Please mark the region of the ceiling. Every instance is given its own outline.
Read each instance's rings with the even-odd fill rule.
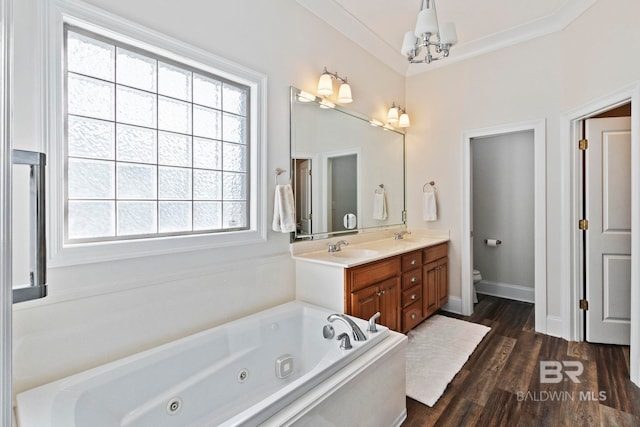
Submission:
[[[413,30],[422,0],[296,0],[303,6],[341,32],[402,75],[413,75],[484,53],[545,35],[563,29],[598,0],[487,0],[481,1],[459,0],[440,0],[436,2],[438,18],[441,23],[451,21],[455,23],[459,42],[453,47],[449,58],[429,64],[411,64],[399,53],[405,31]]]

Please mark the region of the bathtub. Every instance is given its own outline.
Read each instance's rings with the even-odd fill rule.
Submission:
[[[19,427],[104,427],[123,426],[176,427],[256,425],[320,424],[319,419],[324,419],[325,425],[357,425],[367,417],[354,417],[355,424],[333,413],[346,405],[349,412],[361,405],[360,411],[367,411],[372,420],[390,420],[377,425],[399,425],[406,416],[404,401],[404,360],[400,363],[399,353],[404,358],[405,337],[378,325],[379,333],[369,333],[366,341],[358,342],[351,340],[353,350],[341,350],[336,339],[324,339],[322,330],[331,311],[297,301],[273,308],[18,394],[16,409]],[[336,334],[349,331],[347,326],[341,322],[333,322]],[[386,369],[387,359],[395,354],[394,369]],[[351,318],[366,332],[367,321]],[[394,384],[398,396],[390,398],[389,384]],[[376,398],[370,387],[380,389]]]

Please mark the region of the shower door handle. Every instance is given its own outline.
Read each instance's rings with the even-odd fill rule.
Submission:
[[[46,157],[44,153],[13,149],[13,165],[26,165],[30,167],[29,185],[30,199],[29,229],[30,249],[30,284],[13,287],[13,304],[34,299],[42,298],[47,295],[46,278],[47,269],[46,240],[45,195],[46,194],[45,175]]]

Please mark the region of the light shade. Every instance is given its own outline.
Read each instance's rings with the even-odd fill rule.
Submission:
[[[410,127],[410,122],[408,114],[405,112],[404,112],[399,116],[398,126],[402,128]]]
[[[446,44],[453,46],[457,43],[457,35],[455,26],[452,22],[443,23],[440,27],[440,39],[441,43]]]
[[[420,11],[418,16],[414,33],[415,37],[420,38],[422,34],[427,33],[434,34],[438,33],[438,23],[436,15],[435,10],[431,8],[427,8]]]
[[[415,36],[413,31],[407,31],[404,36],[401,52],[403,55],[407,55],[415,49],[416,40],[416,36]]]
[[[346,82],[342,84],[341,83],[338,94],[338,102],[343,103],[351,103],[352,101],[352,96],[350,86]]]
[[[333,92],[332,81],[332,76],[329,74],[322,74],[319,80],[318,85],[317,93],[322,96],[324,96],[331,95]]]
[[[391,123],[395,123],[398,122],[398,118],[399,116],[397,107],[393,106],[389,109],[387,117],[387,122]]]

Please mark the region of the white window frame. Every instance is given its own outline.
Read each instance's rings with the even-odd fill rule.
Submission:
[[[40,0],[43,22],[41,39],[44,52],[43,65],[43,138],[47,145],[48,159],[48,257],[50,267],[57,267],[171,253],[182,252],[248,244],[262,243],[266,241],[266,133],[267,77],[262,74],[97,8],[78,1],[66,0]],[[64,234],[65,149],[64,120],[64,24],[70,24],[138,48],[245,85],[251,90],[249,109],[250,121],[247,125],[249,133],[249,172],[248,192],[249,222],[247,230],[171,236],[89,243],[65,243]]]

